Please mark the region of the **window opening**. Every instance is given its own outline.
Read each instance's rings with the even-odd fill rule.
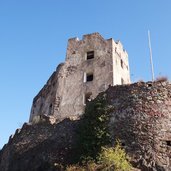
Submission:
[[[166,141],[166,144],[169,146],[171,146],[171,141]]]
[[[85,105],[92,100],[91,97],[92,93],[90,92],[88,93],[86,93],[84,97],[84,103]]]
[[[86,82],[94,81],[93,80],[93,74],[87,74],[86,77]]]
[[[49,109],[49,115],[52,115],[52,104],[50,104]]]
[[[125,145],[124,141],[123,143],[122,141],[121,146],[124,147]]]
[[[121,58],[121,66],[123,69],[123,62]]]
[[[87,52],[87,60],[95,58],[94,57],[94,51],[91,51]]]
[[[121,83],[123,86],[124,82],[123,78],[121,78],[121,79]]]

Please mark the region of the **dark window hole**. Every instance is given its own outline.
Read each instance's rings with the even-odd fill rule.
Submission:
[[[171,146],[171,141],[166,141],[167,146]]]
[[[93,81],[93,74],[87,74],[86,82],[87,80],[87,82],[92,81]]]
[[[87,52],[87,60],[95,58],[94,57],[94,51],[91,51]]]

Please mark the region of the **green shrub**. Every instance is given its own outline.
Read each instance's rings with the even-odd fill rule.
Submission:
[[[110,118],[110,113],[113,109],[113,107],[111,107],[107,104],[106,95],[107,94],[103,93],[94,100],[88,103],[86,107],[84,115],[82,117],[81,122],[78,133],[77,156],[76,163],[80,163],[79,164],[73,165],[67,167],[66,171],[122,171],[130,171],[132,167],[128,160],[128,158],[125,152],[121,147],[121,146],[118,140],[115,147],[110,147],[106,148],[106,146],[111,144],[111,137],[108,128],[108,126]]]
[[[127,156],[124,149],[122,149],[120,144],[118,140],[117,143],[115,147],[110,147],[108,148],[102,147],[102,150],[97,159],[96,162],[92,160],[87,160],[82,166],[76,165],[72,165],[67,167],[66,171],[131,171],[132,169],[132,168],[131,164],[130,164]]]
[[[100,171],[99,167],[100,166],[93,161],[91,160],[89,161],[85,164],[82,166],[77,165],[79,164],[73,165],[71,165],[66,168],[66,171],[98,171],[96,170]]]
[[[67,166],[66,171],[86,171],[85,168],[78,165],[69,165],[71,166]]]
[[[126,154],[124,149],[122,149],[119,141],[117,141],[117,143],[115,147],[106,148],[104,147],[103,146],[102,151],[99,156],[99,162],[102,166],[103,164],[104,169],[102,170],[107,171],[113,171],[111,170],[120,171],[130,171],[132,168],[131,164],[129,163],[128,158]]]

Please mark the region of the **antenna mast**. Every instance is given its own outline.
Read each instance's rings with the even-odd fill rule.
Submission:
[[[152,77],[152,81],[154,81],[154,70],[153,61],[152,54],[151,41],[150,36],[150,32],[148,29],[148,37],[149,43],[150,57],[151,69]]]

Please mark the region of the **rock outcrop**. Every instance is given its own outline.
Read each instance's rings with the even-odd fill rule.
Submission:
[[[140,82],[135,84],[109,87],[108,90],[100,94],[98,98],[104,94],[109,106],[113,106],[110,112],[110,121],[108,124],[112,140],[112,145],[114,145],[116,139],[120,139],[123,147],[131,158],[131,161],[134,166],[144,171],[152,170],[153,171],[169,171],[171,167],[171,85],[167,82]],[[56,165],[61,164],[69,164],[73,163],[75,154],[77,149],[76,138],[77,140],[77,131],[82,120],[76,120],[66,119],[62,121],[55,121],[51,118],[52,122],[48,121],[45,119],[36,124],[24,124],[21,130],[17,130],[14,136],[10,138],[8,144],[4,146],[0,153],[0,171],[32,171],[45,170],[50,171],[55,170]]]

